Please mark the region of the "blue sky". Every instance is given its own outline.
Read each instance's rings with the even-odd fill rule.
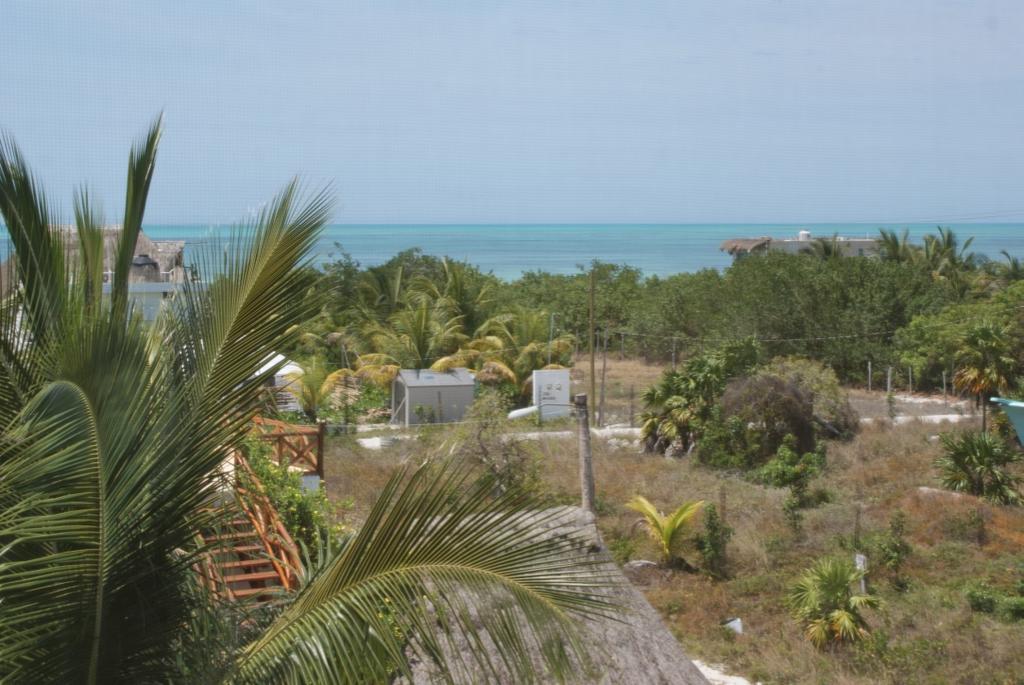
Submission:
[[[881,222],[980,220],[1024,221],[1024,4],[1018,0],[623,1],[295,2],[44,2],[5,0],[0,23],[0,127],[15,137],[49,190],[67,213],[73,187],[87,180],[111,218],[119,214],[128,144],[163,109],[167,127],[147,217],[151,223],[222,223],[243,218],[296,173],[312,185],[331,183],[339,199],[337,222]]]

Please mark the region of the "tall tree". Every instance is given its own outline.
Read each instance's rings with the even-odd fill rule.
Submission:
[[[960,342],[960,346],[955,359],[958,367],[953,378],[954,385],[957,389],[974,395],[982,410],[982,432],[986,430],[987,405],[990,398],[996,393],[1003,393],[1007,391],[1018,370],[1018,362],[1012,352],[1009,331],[1003,326],[991,323],[982,323],[968,328]]]

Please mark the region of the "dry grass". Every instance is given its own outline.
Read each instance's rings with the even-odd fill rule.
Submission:
[[[919,492],[919,486],[938,487],[931,465],[940,448],[931,437],[948,427],[912,424],[895,428],[869,427],[850,443],[830,445],[828,470],[812,486],[828,489],[833,501],[805,512],[804,535],[798,540],[786,525],[780,508],[786,493],[684,461],[644,455],[599,440],[594,443],[599,522],[607,546],[620,557],[656,559],[654,546],[636,526],[636,515],[623,507],[628,498],[640,493],[665,510],[685,500],[700,499],[725,504],[727,522],[737,530],[728,550],[733,578],[718,583],[700,575],[656,570],[637,575],[635,581],[693,657],[727,666],[728,671],[768,683],[1024,683],[1024,623],[1010,624],[970,611],[962,595],[966,582],[983,579],[1007,588],[1014,582],[1016,565],[1024,560],[1024,510],[987,505],[969,497]],[[869,644],[821,653],[810,646],[786,611],[783,598],[790,583],[815,557],[849,553],[859,511],[861,539],[871,541],[899,508],[908,516],[908,538],[915,549],[904,570],[910,582],[907,592],[899,592],[876,570],[870,584],[883,600],[882,608],[867,615],[874,636]],[[435,448],[449,435],[428,432],[423,441],[402,444],[384,452],[368,453],[334,438],[329,442],[328,481],[330,496],[354,498],[352,518],[359,520],[397,463]],[[572,440],[550,440],[533,444],[547,491],[567,502],[578,498],[576,448]],[[660,370],[633,362],[616,365],[618,387],[634,376],[639,389]],[[724,618],[742,617],[745,633],[738,637],[719,627]],[[687,558],[699,561],[692,549]]]

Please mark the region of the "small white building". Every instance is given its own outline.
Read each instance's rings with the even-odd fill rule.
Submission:
[[[406,426],[428,423],[447,423],[461,421],[475,398],[476,382],[472,373],[467,368],[456,368],[446,372],[402,369],[396,376],[392,388],[392,423]]]

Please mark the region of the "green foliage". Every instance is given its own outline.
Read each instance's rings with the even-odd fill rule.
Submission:
[[[810,481],[824,469],[826,461],[825,446],[819,445],[813,452],[797,453],[795,438],[787,435],[774,457],[758,471],[757,476],[762,482],[773,487],[789,488],[790,492],[791,507],[803,508],[812,504],[813,500],[810,495],[809,488]]]
[[[281,517],[283,523],[293,538],[301,542],[313,556],[325,544],[329,544],[328,538],[336,539],[347,532],[347,528],[337,520],[343,509],[328,499],[322,484],[316,490],[306,489],[303,485],[301,474],[273,461],[267,445],[261,441],[251,440],[244,445],[249,462],[265,493]]]
[[[704,530],[696,535],[694,539],[696,548],[702,559],[702,567],[704,571],[714,578],[724,578],[728,576],[727,565],[727,545],[734,533],[733,529],[726,524],[719,514],[714,504],[707,504],[704,508],[704,515],[703,520]]]
[[[1021,453],[1010,447],[998,437],[983,433],[969,431],[958,434],[946,433],[940,437],[945,452],[934,463],[939,472],[943,487],[953,491],[975,495],[997,504],[1021,504],[1022,496],[1019,487],[1022,479],[1009,471],[1007,467],[1022,461]]]
[[[894,586],[898,589],[905,590],[907,586],[907,582],[902,573],[903,565],[913,550],[910,544],[905,538],[906,528],[906,514],[900,510],[896,510],[891,517],[888,530],[880,537],[875,544],[876,557],[881,566],[886,569]]]
[[[59,224],[13,142],[0,140],[0,212],[12,243],[14,281],[0,299],[0,545],[0,680],[31,683],[302,682],[361,683],[411,677],[411,658],[434,660],[443,680],[463,671],[462,654],[447,656],[440,644],[479,643],[481,633],[504,637],[471,655],[486,674],[504,668],[514,682],[533,679],[535,669],[562,681],[586,664],[586,652],[575,626],[584,617],[613,611],[594,589],[614,581],[595,571],[584,541],[574,534],[552,536],[528,521],[540,503],[519,491],[495,498],[456,464],[430,465],[400,471],[386,486],[361,529],[305,576],[302,592],[281,597],[281,606],[253,620],[221,608],[203,589],[196,571],[205,553],[198,534],[237,512],[210,512],[211,503],[222,500],[224,459],[243,445],[273,368],[259,372],[276,349],[286,349],[301,337],[300,323],[313,315],[306,264],[331,211],[329,197],[316,193],[303,203],[293,182],[228,244],[198,255],[204,287],[185,283],[151,326],[134,313],[128,286],[161,131],[159,121],[129,155],[124,219],[113,244],[112,275],[104,285],[102,221],[84,192],[75,199],[75,234],[51,230]]]
[[[790,356],[773,358],[759,373],[774,376],[794,385],[810,397],[814,420],[818,423],[820,431],[827,437],[849,439],[859,429],[859,418],[850,405],[847,392],[840,384],[838,377],[832,369],[815,360]]]
[[[1014,594],[1001,591],[984,582],[975,582],[967,585],[964,594],[971,609],[975,612],[993,614],[1008,622],[1024,621],[1024,595],[1018,592]]]
[[[667,567],[676,567],[689,568],[689,564],[680,555],[682,545],[687,539],[687,534],[693,519],[703,506],[703,501],[685,502],[669,515],[665,515],[658,510],[645,497],[637,495],[626,506],[642,515],[642,521],[650,536],[658,546],[661,554],[661,563]]]
[[[818,648],[863,640],[868,635],[867,624],[861,613],[864,609],[877,607],[880,601],[871,594],[856,594],[853,589],[863,576],[848,559],[825,558],[818,561],[807,570],[790,590],[787,601],[793,615],[803,624],[806,638]]]
[[[730,379],[747,372],[757,363],[759,352],[757,344],[750,339],[727,344],[709,353],[693,357],[678,371],[667,370],[658,383],[645,391],[641,397],[645,404],[645,410],[641,416],[641,436],[648,451],[665,452],[670,446],[688,449],[701,429],[701,424],[711,418],[717,401]]]

